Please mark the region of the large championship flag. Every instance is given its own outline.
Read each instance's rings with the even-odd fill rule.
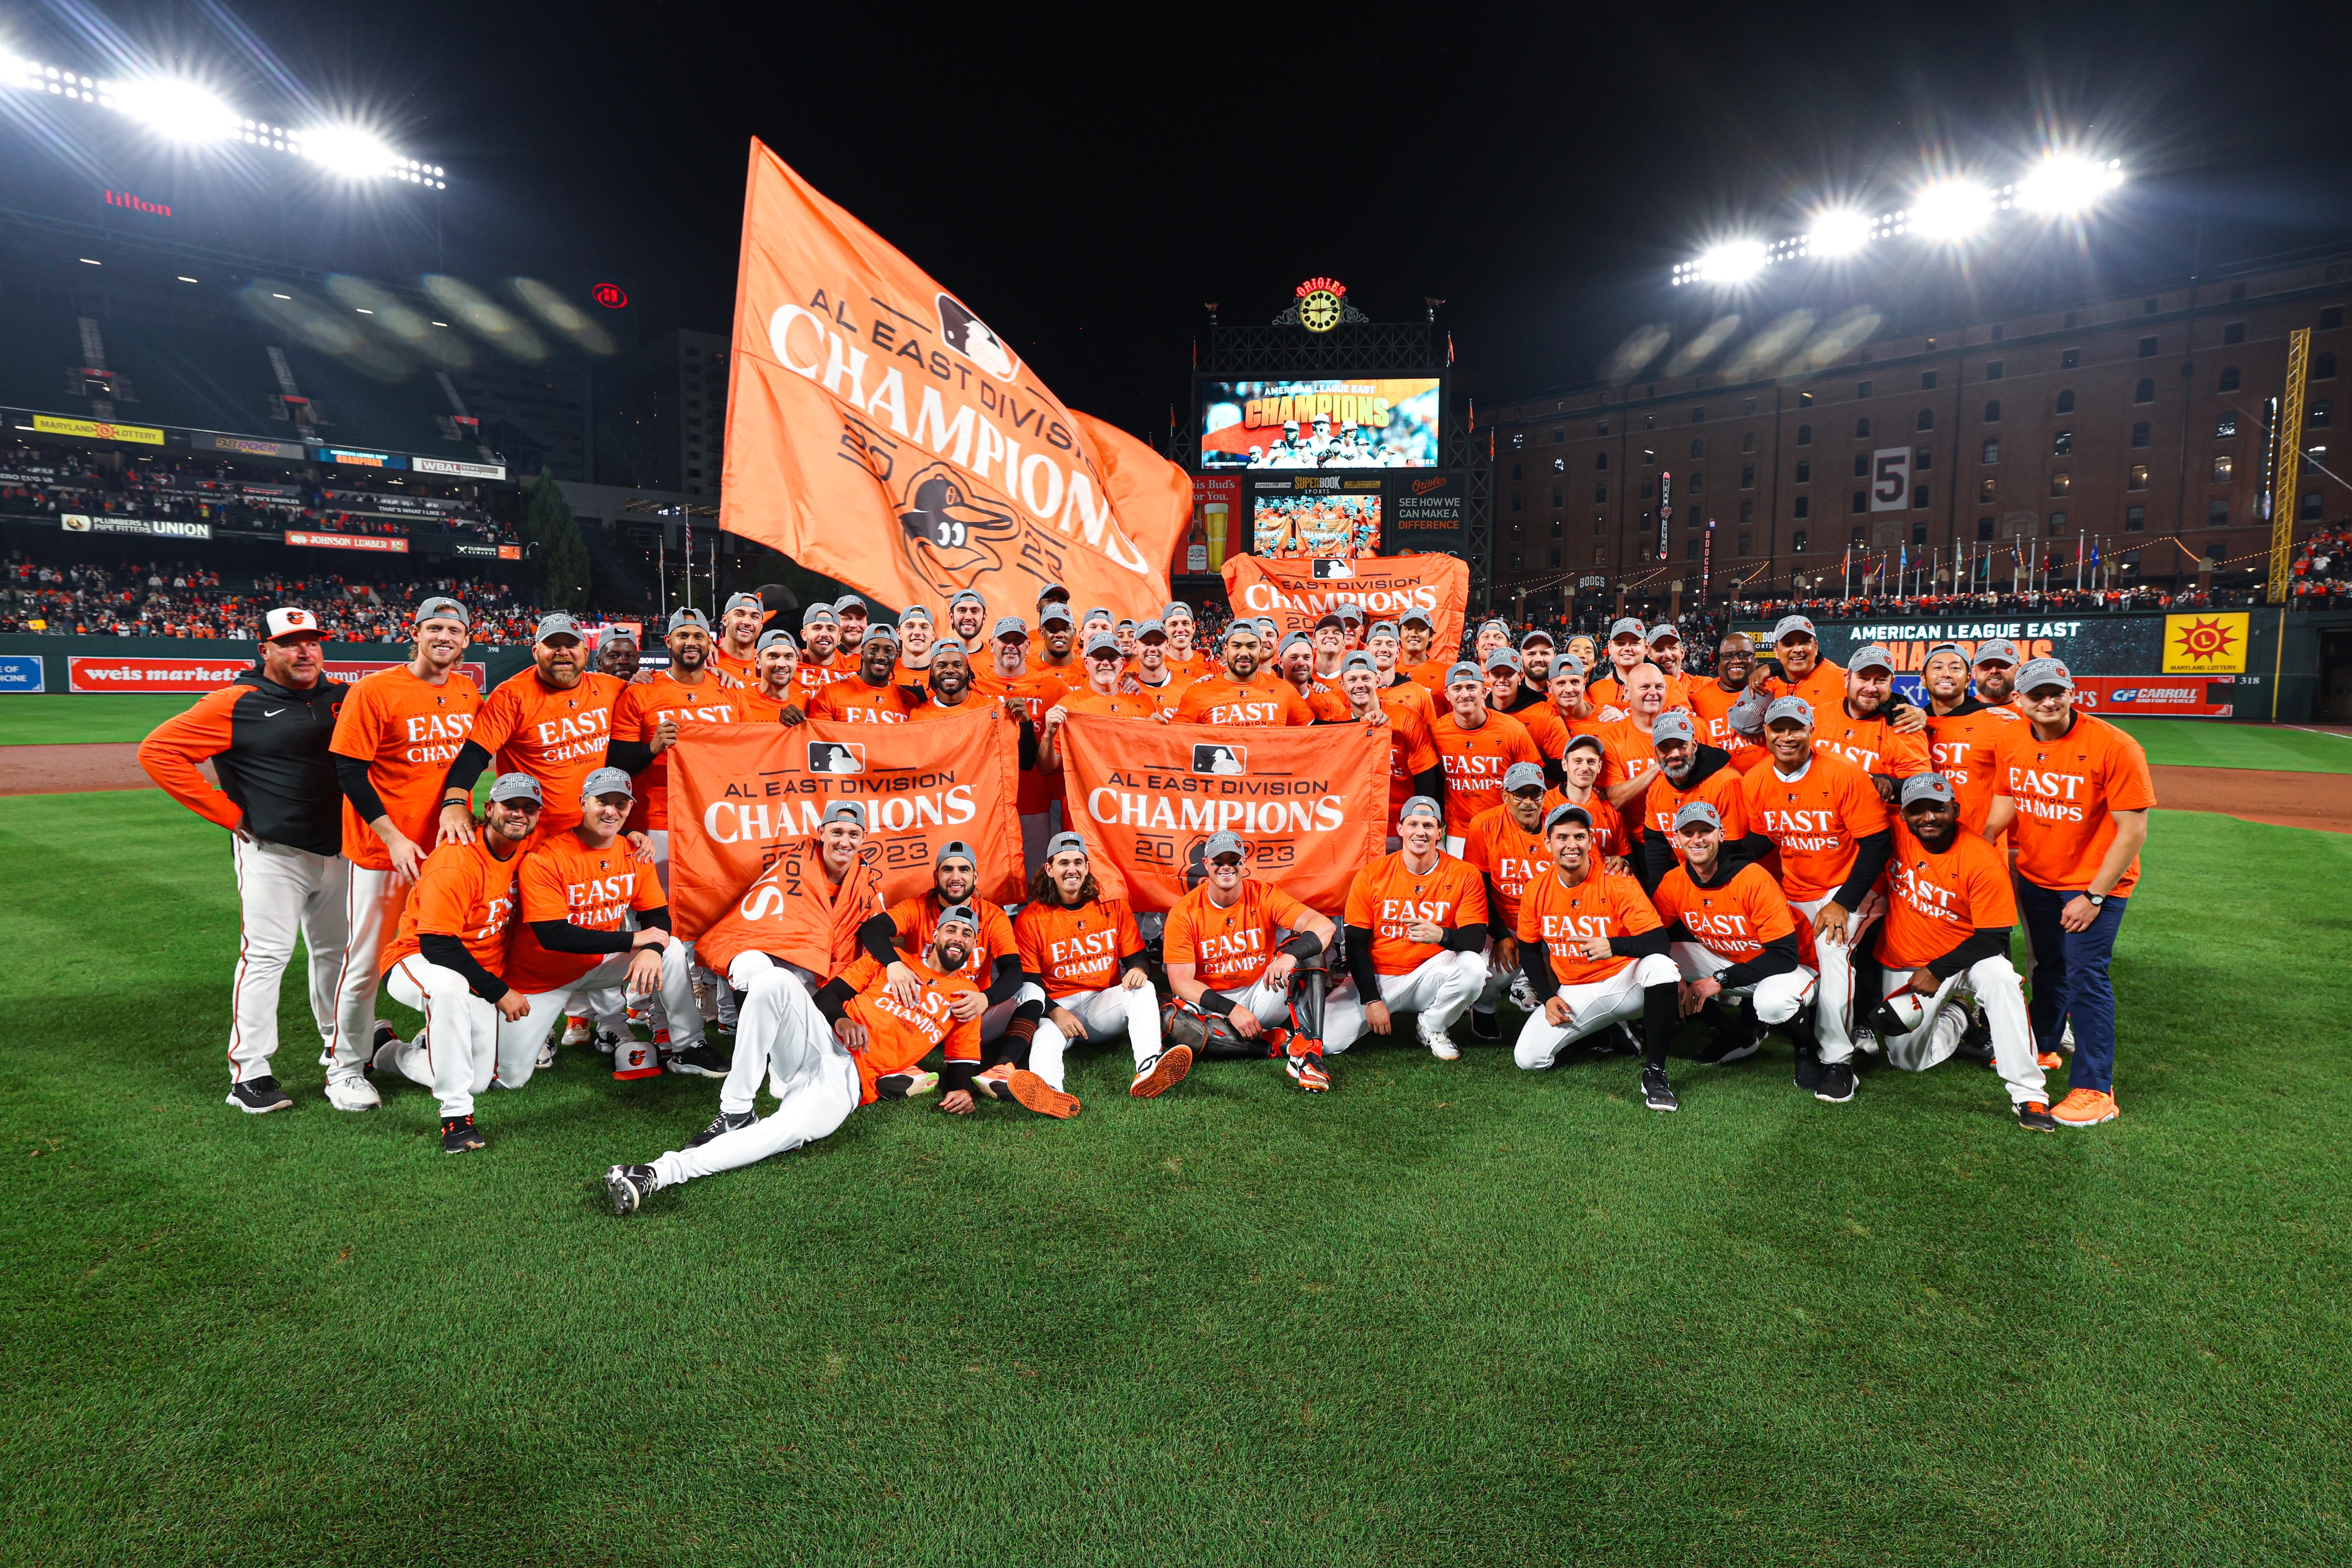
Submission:
[[[1191,480],[1140,441],[1062,404],[998,333],[905,256],[754,141],[745,202],[720,516],[724,529],[761,541],[888,606],[944,602],[964,588],[982,593],[992,614],[1032,614],[1042,585],[1061,582],[1079,606],[1107,605],[1116,616],[1155,616],[1169,599],[1168,570],[1192,513]]]
[[[1228,557],[1222,571],[1234,615],[1265,615],[1275,619],[1282,637],[1294,631],[1311,631],[1315,622],[1342,602],[1352,601],[1365,609],[1369,621],[1395,620],[1412,609],[1430,614],[1434,623],[1433,649],[1458,648],[1465,629],[1468,588],[1468,566],[1458,557],[1433,553],[1345,560],[1333,559],[1270,559],[1249,555]]]
[[[968,716],[912,726],[815,721],[788,728],[776,725],[691,726],[669,751],[671,904],[678,934],[691,940],[718,918],[773,858],[777,845],[817,834],[825,807],[843,799],[865,804],[869,832],[865,854],[881,867],[883,894],[893,901],[930,892],[937,852],[949,841],[967,841],[976,853],[982,896],[1004,904],[1024,897],[1020,825],[1014,803],[1018,772],[1018,727],[996,704]]]
[[[1391,747],[1386,728],[1355,726],[1246,728],[1158,724],[1076,714],[1060,730],[1067,821],[1087,841],[1095,875],[1109,896],[1124,896],[1139,911],[1166,911],[1205,877],[1204,842],[1213,831],[1232,831],[1244,841],[1251,870],[1320,912],[1338,914],[1356,871],[1385,851]]]

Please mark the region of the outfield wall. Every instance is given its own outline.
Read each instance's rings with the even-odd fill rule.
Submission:
[[[1815,622],[1826,656],[1843,665],[1864,645],[1884,643],[1895,658],[1897,686],[1917,697],[1921,669],[1929,647],[1948,640],[1972,651],[1979,641],[2004,637],[2016,644],[2021,657],[2054,656],[2068,664],[2087,707],[2113,717],[2188,716],[2305,723],[2315,719],[2326,684],[2325,652],[2352,628],[2352,612],[2313,612],[2256,608],[2147,613],[2035,616],[2001,614]],[[1741,621],[1735,627],[1764,643],[1772,622]]]
[[[184,693],[192,698],[226,684],[257,659],[258,643],[245,640],[61,636],[0,634],[0,696],[12,693],[91,694],[105,692]],[[331,673],[347,681],[373,668],[407,662],[414,652],[409,644],[329,643],[326,652]],[[468,649],[465,664],[487,688],[529,664],[530,650],[522,645]]]

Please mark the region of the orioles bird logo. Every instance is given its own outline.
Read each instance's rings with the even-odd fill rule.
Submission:
[[[1003,569],[1003,549],[1013,544],[1020,526],[1010,511],[973,496],[962,476],[947,463],[935,461],[911,475],[898,513],[908,559],[918,574],[941,595],[951,595],[970,586],[978,576]]]

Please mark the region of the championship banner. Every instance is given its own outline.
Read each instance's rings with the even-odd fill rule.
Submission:
[[[827,805],[846,799],[865,805],[869,831],[863,857],[881,868],[884,897],[893,902],[931,891],[935,855],[948,841],[965,840],[979,856],[980,896],[1003,904],[1026,896],[1016,795],[1019,730],[993,703],[969,716],[907,726],[812,721],[789,728],[775,725],[689,727],[667,753],[672,907],[677,929],[689,940],[724,915],[742,890],[773,861],[780,844],[817,834]]]
[[[982,594],[990,615],[1031,615],[1045,583],[1065,583],[1076,606],[1107,605],[1115,616],[1155,616],[1170,597],[1167,570],[1192,516],[1190,479],[1125,432],[1065,408],[994,329],[915,265],[754,140],[748,179],[734,329],[737,371],[728,401],[720,527],[768,545],[885,604],[940,606],[966,588]]]
[[[1465,629],[1469,576],[1467,563],[1458,557],[1427,554],[1354,559],[1275,559],[1247,555],[1228,557],[1222,570],[1229,598],[1236,615],[1266,615],[1276,621],[1279,638],[1294,631],[1311,631],[1317,620],[1348,600],[1363,606],[1370,621],[1394,620],[1412,608],[1430,613],[1434,622],[1433,649],[1457,648]]]
[[[1385,852],[1391,746],[1385,730],[1362,725],[1257,728],[1168,725],[1075,714],[1060,730],[1067,820],[1087,842],[1095,874],[1108,896],[1127,898],[1137,910],[1165,912],[1205,878],[1205,840],[1218,830],[1235,832],[1244,843],[1250,870],[1321,912],[1340,911],[1356,871]]]

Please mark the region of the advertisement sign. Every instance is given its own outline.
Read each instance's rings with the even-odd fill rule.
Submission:
[[[1434,467],[1439,462],[1442,413],[1442,379],[1427,377],[1345,377],[1279,381],[1203,381],[1200,461],[1202,467],[1302,468]]]
[[[522,559],[521,546],[516,545],[493,545],[459,542],[451,547],[454,554],[462,557],[507,560],[519,560]]]
[[[407,467],[407,460],[400,455],[362,450],[320,447],[312,450],[315,460],[344,465],[387,469],[398,469]]]
[[[1384,852],[1391,747],[1382,730],[1360,725],[1291,729],[1164,725],[1076,714],[1062,728],[1066,820],[1086,839],[1096,876],[1107,896],[1126,898],[1138,911],[1167,911],[1206,877],[1205,841],[1219,830],[1239,834],[1252,872],[1316,908],[1339,909],[1358,869]]]
[[[0,654],[0,693],[41,693],[45,691],[45,656],[37,654]]]
[[[2250,617],[2247,612],[2211,612],[2188,614],[2168,614],[2164,621],[2162,671],[2167,674],[2243,674],[2246,670]]]
[[[2236,676],[2222,675],[2203,679],[2168,677],[2091,675],[2076,677],[2075,701],[2077,708],[2098,713],[2104,717],[2170,716],[2231,717],[2238,691]]]
[[[1389,523],[1392,531],[1457,532],[1463,526],[1463,511],[1466,492],[1465,478],[1460,473],[1418,475],[1396,481],[1393,486],[1393,512]]]
[[[1361,605],[1371,621],[1394,620],[1409,610],[1419,609],[1433,618],[1434,647],[1457,647],[1465,626],[1468,564],[1458,557],[1433,553],[1415,556],[1282,561],[1241,555],[1227,561],[1223,572],[1229,601],[1237,615],[1270,616],[1277,623],[1277,640],[1294,631],[1311,631],[1316,621],[1345,601]]]
[[[101,515],[69,513],[58,517],[60,528],[68,533],[126,534],[187,540],[208,541],[214,537],[210,523],[175,519],[143,519]]]
[[[1381,479],[1349,479],[1335,475],[1251,481],[1253,553],[1269,559],[1331,558],[1350,559],[1379,555],[1382,506]]]
[[[1196,570],[1187,562],[1187,571],[1221,572],[1228,556],[1243,552],[1248,542],[1241,534],[1244,503],[1242,479],[1231,476],[1200,476],[1193,479],[1194,519],[1193,536],[1203,548],[1202,564]]]
[[[301,444],[207,433],[192,433],[190,445],[197,450],[302,461],[308,455],[308,449]]]
[[[252,659],[233,657],[135,657],[107,655],[73,655],[68,657],[68,692],[202,693],[225,685],[254,666]],[[347,683],[397,665],[395,661],[330,661],[324,666],[327,675]],[[487,667],[470,661],[458,666],[478,685],[488,684]]]
[[[162,429],[111,423],[36,414],[32,422],[34,430],[41,434],[75,436],[91,439],[124,441],[160,446],[164,444],[164,433]]]
[[[329,509],[361,514],[406,517],[440,518],[462,508],[464,503],[446,498],[331,489],[323,492]]]
[[[506,465],[462,461],[422,456],[410,458],[408,465],[414,471],[451,476],[491,480],[504,480],[507,476]]]
[[[1870,509],[1873,513],[1908,508],[1913,449],[1906,447],[1874,451],[1870,495]]]
[[[288,530],[283,534],[286,545],[374,552],[408,553],[410,546],[406,537],[381,535],[355,535],[302,530]]]
[[[1670,471],[1662,470],[1657,482],[1658,486],[1659,506],[1657,509],[1659,530],[1657,559],[1663,561],[1669,558],[1671,520],[1673,515],[1672,496],[1673,476]]]

